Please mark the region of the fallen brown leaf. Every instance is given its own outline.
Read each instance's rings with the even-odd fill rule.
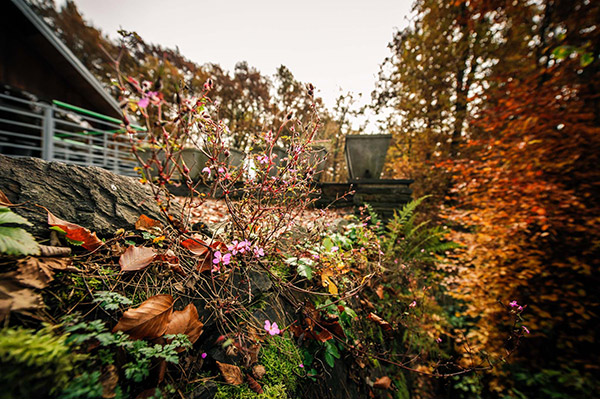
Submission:
[[[113,399],[116,395],[115,390],[117,386],[119,378],[117,369],[115,365],[111,364],[105,367],[100,378],[100,383],[102,387],[102,398],[109,399]]]
[[[252,369],[253,374],[256,379],[262,379],[266,373],[266,370],[264,366],[257,364]]]
[[[367,317],[368,318],[373,321],[380,325],[385,331],[388,331],[392,329],[392,326],[386,321],[377,315],[371,312]]]
[[[239,385],[243,383],[243,376],[241,371],[239,367],[231,364],[222,363],[216,360],[216,363],[221,372],[222,375],[227,383],[233,385]]]
[[[70,258],[46,258],[26,257],[28,258],[21,259],[17,262],[18,272],[15,279],[25,286],[41,289],[46,288],[50,282],[54,279],[54,270],[64,270],[71,265],[72,261]]]
[[[162,223],[156,220],[150,218],[142,213],[138,219],[135,224],[135,230],[141,230],[151,232],[162,231]]]
[[[67,222],[55,216],[48,210],[48,225],[58,227],[66,233],[67,238],[73,241],[77,241],[82,242],[82,247],[90,251],[94,250],[104,244],[96,235],[96,234],[83,227],[73,223]]]
[[[199,319],[197,309],[194,304],[190,303],[182,310],[173,312],[171,319],[164,334],[186,334],[189,340],[192,344],[195,343],[203,332],[203,324]]]
[[[148,247],[141,247],[129,246],[124,253],[120,256],[119,261],[120,266],[122,271],[137,271],[143,269],[149,265],[155,258],[157,254],[154,248]]]
[[[151,297],[142,303],[139,307],[128,309],[123,315],[117,324],[113,329],[113,332],[122,331],[130,335],[131,339],[154,339],[164,335],[172,316],[173,299],[171,295],[162,294]]]
[[[374,382],[373,386],[374,388],[385,389],[389,389],[391,385],[392,381],[391,380],[388,376],[384,376],[380,378],[379,378]]]
[[[384,298],[384,289],[383,285],[379,285],[376,289],[375,292],[379,299],[383,300]]]
[[[13,311],[17,312],[41,309],[43,306],[43,300],[41,294],[37,293],[31,289],[20,286],[16,281],[12,281],[9,279],[14,277],[14,275],[5,274],[0,276],[0,321],[4,319],[9,313]]]

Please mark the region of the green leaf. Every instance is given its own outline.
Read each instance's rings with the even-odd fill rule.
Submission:
[[[0,208],[0,224],[15,224],[31,226],[33,225],[28,220],[4,207]]]
[[[80,246],[84,244],[84,241],[73,240],[67,237],[65,237],[67,242],[72,245]]]
[[[31,234],[21,228],[15,227],[0,227],[0,253],[4,253],[10,255],[39,255],[39,246]]]
[[[57,231],[57,232],[62,234],[66,234],[66,231],[65,231],[59,227],[57,226],[54,226],[50,227],[50,231],[51,230]]]
[[[580,61],[580,65],[583,67],[585,67],[591,64],[594,60],[593,54],[589,52],[584,52],[586,53],[581,54]]]
[[[574,50],[572,46],[558,46],[553,50],[552,54],[556,59],[561,60],[567,58]]]
[[[328,365],[332,368],[333,368],[335,363],[335,359],[330,352],[325,352],[324,357],[325,360]]]
[[[307,264],[303,262],[299,262],[297,268],[298,272],[301,276],[305,277],[309,280],[311,280],[313,276],[313,271],[311,267]]]
[[[326,341],[325,344],[327,353],[329,353],[334,357],[338,359],[340,359],[340,354],[335,343],[334,343],[330,341]]]
[[[328,237],[326,237],[323,241],[323,245],[327,252],[330,252],[333,246],[333,241]]]

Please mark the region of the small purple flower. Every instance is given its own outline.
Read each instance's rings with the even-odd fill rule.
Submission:
[[[259,156],[258,159],[261,165],[262,164],[266,164],[270,162],[270,160],[268,156],[266,155],[261,155],[263,156]]]
[[[304,366],[301,362],[299,365],[300,368],[304,368]]]
[[[207,353],[205,352],[204,351],[201,355],[201,358],[204,359],[207,357]]]
[[[522,326],[523,331],[527,334],[530,334],[530,332],[528,328],[524,326]]]
[[[219,172],[217,173],[223,174],[221,173],[225,173],[225,169],[223,167],[219,167],[217,171]]]
[[[263,248],[255,247],[254,249],[254,253],[257,258],[263,257],[265,254]]]
[[[442,341],[442,340],[439,336],[437,339],[436,337],[436,342],[439,343],[443,342]]]
[[[230,251],[232,255],[236,255],[238,252],[238,248],[239,242],[236,240],[235,239],[229,247],[228,245],[228,250]]]
[[[413,300],[409,305],[409,307],[413,308],[416,307],[417,303],[417,302]]]
[[[271,336],[276,335],[280,333],[281,332],[277,325],[277,323],[275,322],[271,324],[272,323],[268,320],[265,320],[264,328]]]
[[[149,99],[148,97],[144,97],[138,101],[138,107],[141,108],[146,108],[149,104]]]
[[[338,246],[335,246],[331,247],[331,252],[335,253],[336,252],[340,249],[339,248]]]
[[[251,246],[251,243],[246,239],[244,240],[238,244],[237,245],[237,249],[239,253],[245,253],[245,252],[250,250]]]
[[[209,178],[211,174],[211,169],[208,167],[206,167],[202,169],[203,174],[204,173],[207,173]]]
[[[519,306],[516,300],[514,300],[508,304],[510,305],[508,306],[515,307]]]
[[[230,262],[231,258],[231,254],[229,253],[222,255],[220,251],[216,251],[214,254],[213,264],[218,264],[222,263],[224,265],[228,265]]]

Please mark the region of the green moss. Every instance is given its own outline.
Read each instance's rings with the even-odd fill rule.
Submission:
[[[279,336],[268,337],[259,355],[259,363],[265,367],[266,373],[262,380],[258,381],[262,387],[264,392],[260,395],[252,391],[246,383],[238,386],[234,386],[225,384],[219,386],[218,390],[215,396],[216,399],[262,399],[293,398],[298,384],[300,365],[302,363],[300,350],[291,339]]]
[[[0,330],[0,367],[3,371],[0,375],[0,385],[4,387],[0,392],[0,398],[7,398],[44,397],[48,392],[52,393],[59,392],[68,384],[73,374],[76,362],[82,360],[85,356],[72,353],[70,346],[66,343],[67,335],[57,335],[51,327],[46,327],[38,331],[22,328],[9,328]]]

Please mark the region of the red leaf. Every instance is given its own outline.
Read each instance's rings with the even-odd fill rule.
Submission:
[[[189,238],[180,243],[181,245],[186,248],[190,251],[195,255],[200,256],[206,254],[209,250],[209,246],[203,240],[196,238]]]
[[[113,329],[113,332],[122,331],[130,335],[131,339],[154,339],[164,335],[172,316],[173,297],[170,295],[156,295],[146,300],[138,308],[131,308],[126,311]]]
[[[55,226],[65,231],[67,238],[73,241],[78,241],[82,242],[82,247],[90,251],[94,250],[104,244],[96,235],[96,234],[83,227],[73,223],[67,222],[58,218],[48,211],[48,224],[51,226]]]
[[[149,265],[155,258],[157,254],[154,248],[148,247],[141,247],[129,246],[124,253],[120,256],[119,262],[122,271],[135,271],[143,269]]]
[[[135,229],[138,230],[142,230],[152,232],[156,230],[156,229],[161,230],[162,226],[161,222],[158,221],[150,218],[143,214],[138,218],[138,219],[135,224]]]

